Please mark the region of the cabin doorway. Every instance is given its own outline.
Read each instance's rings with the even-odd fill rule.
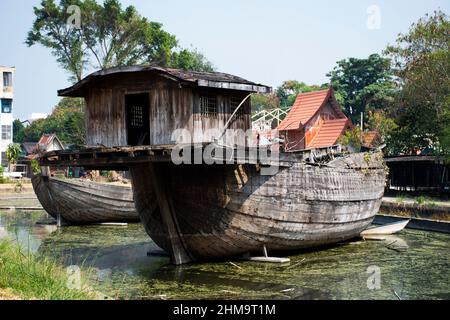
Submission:
[[[150,130],[149,107],[149,94],[131,94],[125,96],[126,115],[128,139],[128,145],[132,146],[145,145],[150,145]]]

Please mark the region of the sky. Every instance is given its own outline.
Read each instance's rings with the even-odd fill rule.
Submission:
[[[333,0],[296,1],[292,0],[190,0],[122,0],[123,5],[134,5],[143,16],[163,24],[165,30],[176,36],[181,46],[198,48],[215,66],[219,71],[234,74],[255,82],[276,87],[286,80],[298,80],[310,84],[322,84],[328,82],[326,75],[335,65],[337,61],[350,57],[365,58],[373,53],[381,53],[388,43],[393,44],[398,34],[407,32],[411,24],[426,14],[439,9],[450,15],[450,0],[343,0],[339,1]],[[59,100],[56,90],[70,86],[67,73],[59,66],[49,50],[39,46],[29,48],[23,43],[33,23],[33,6],[38,6],[41,0],[0,0],[0,65],[16,67],[14,116],[23,120],[29,119],[31,113],[50,113]]]

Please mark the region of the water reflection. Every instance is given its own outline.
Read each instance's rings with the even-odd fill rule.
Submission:
[[[147,252],[158,248],[148,237],[140,224],[131,224],[126,227],[89,226],[85,227],[66,227],[59,229],[53,226],[35,224],[47,216],[42,212],[27,213],[18,211],[14,213],[0,213],[0,237],[8,236],[15,239],[26,248],[41,255],[55,258],[67,266],[72,265],[84,266],[93,287],[112,297],[120,299],[190,299],[219,298],[242,299],[264,298],[273,299],[398,299],[397,295],[404,299],[450,299],[450,281],[448,274],[450,263],[450,235],[407,230],[379,241],[362,241],[337,245],[323,250],[306,252],[290,256],[291,264],[286,266],[240,261],[233,261],[235,265],[225,261],[213,263],[201,263],[177,267],[170,265],[168,257],[148,256]],[[369,290],[368,284],[370,265],[380,269],[380,290]]]

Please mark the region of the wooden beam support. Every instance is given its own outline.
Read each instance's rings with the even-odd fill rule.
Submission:
[[[149,163],[149,165],[152,183],[155,191],[162,218],[163,223],[167,229],[167,235],[171,248],[171,255],[172,263],[179,265],[191,262],[194,260],[189,253],[184,243],[182,236],[180,235],[178,222],[173,207],[172,198],[168,196],[168,190],[166,180],[161,177],[159,171],[154,169],[154,163]]]

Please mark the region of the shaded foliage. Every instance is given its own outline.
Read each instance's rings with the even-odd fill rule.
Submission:
[[[21,143],[24,141],[25,133],[25,127],[22,122],[18,119],[15,119],[13,123],[13,142],[16,143]]]
[[[384,110],[378,110],[376,111],[370,111],[368,120],[367,124],[367,128],[371,131],[375,131],[379,133],[382,139],[382,142],[386,142],[390,144],[392,143],[392,135],[394,131],[398,129],[398,125],[394,119],[388,116],[387,112]]]
[[[140,15],[134,5],[123,8],[119,0],[105,0],[102,5],[93,0],[60,0],[59,4],[52,0],[42,0],[40,6],[34,7],[35,20],[25,42],[29,47],[38,44],[50,49],[63,69],[69,72],[71,81],[75,82],[81,80],[85,70],[90,68],[101,69],[120,66],[135,65],[145,65],[170,66],[189,70],[208,71],[213,69],[212,64],[201,54],[196,50],[181,49],[177,51],[178,42],[175,36],[163,30],[163,24],[151,21]],[[70,25],[72,11],[67,9],[72,5],[80,7],[80,26]]]
[[[369,119],[367,111],[371,111],[383,109],[387,107],[396,91],[396,86],[393,80],[390,65],[390,60],[382,57],[378,54],[372,54],[366,59],[349,58],[337,62],[337,66],[327,75],[330,79],[331,85],[336,91],[336,97],[346,115],[350,118],[353,123],[358,123],[361,112],[364,113],[365,120]]]
[[[269,110],[279,108],[280,106],[279,98],[273,93],[269,93],[271,94],[253,94],[251,97],[251,104],[253,109],[251,110],[255,113],[264,110]]]
[[[6,156],[9,164],[12,165],[16,164],[20,156],[21,151],[20,144],[14,143],[10,144],[9,144],[6,149]]]
[[[358,152],[360,151],[362,146],[361,139],[362,131],[360,127],[359,126],[355,126],[355,127],[346,130],[343,135],[340,136],[338,141],[341,145],[345,147],[351,152]]]
[[[385,53],[392,59],[394,72],[399,79],[402,87],[393,104],[392,112],[396,119],[399,126],[393,135],[391,152],[395,154],[400,153],[412,153],[429,148],[439,153],[450,154],[450,131],[448,127],[450,122],[450,19],[445,13],[438,11],[432,15],[428,15],[413,24],[407,34],[399,35],[395,45],[388,46]]]
[[[35,121],[29,126],[25,128],[25,141],[37,142],[43,134],[56,134],[63,144],[74,144],[81,145],[85,144],[85,132],[84,109],[84,102],[82,99],[74,98],[63,98],[55,108],[50,116],[45,119],[40,119]]]
[[[327,88],[327,85],[317,86],[319,85],[308,85],[303,82],[301,82],[294,80],[289,80],[284,82],[281,86],[276,89],[276,94],[280,102],[280,107],[291,107],[294,103],[298,94],[308,92],[314,91]]]
[[[170,62],[168,66],[174,68],[186,70],[197,71],[211,72],[215,71],[214,65],[200,52],[196,49],[181,49],[183,50],[173,52],[171,56]]]

